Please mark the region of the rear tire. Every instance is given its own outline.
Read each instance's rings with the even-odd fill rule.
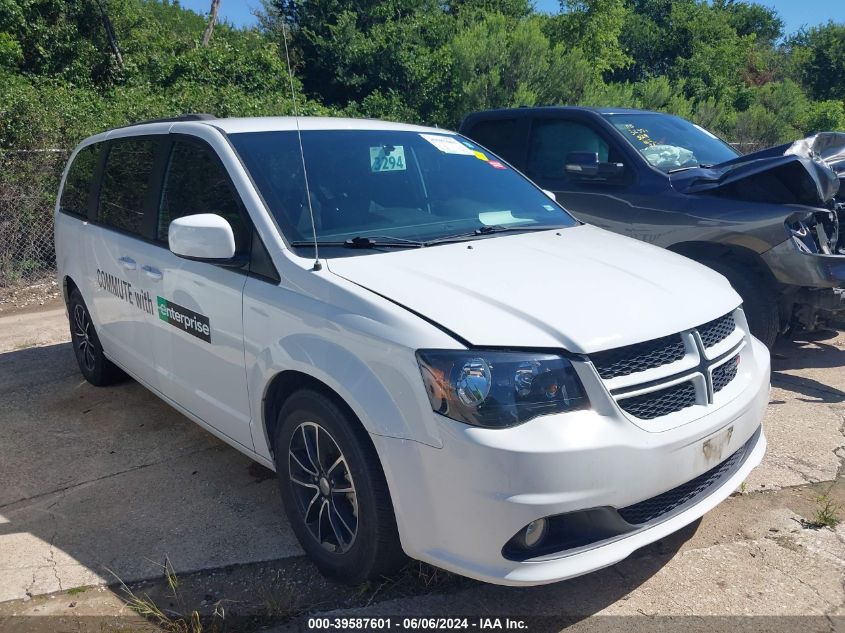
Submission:
[[[126,375],[104,355],[102,346],[100,342],[86,305],[78,289],[73,289],[70,294],[68,304],[68,312],[72,346],[81,373],[88,382],[96,386],[107,386],[123,380]]]
[[[707,259],[700,262],[726,277],[743,301],[743,308],[752,334],[771,349],[776,341],[780,328],[780,316],[775,293],[769,284],[740,269],[741,264],[728,260]]]
[[[295,393],[287,399],[279,414],[274,448],[276,469],[286,514],[301,545],[323,575],[346,584],[355,584],[396,571],[406,560],[399,539],[391,499],[377,453],[359,422],[320,392],[307,389]]]

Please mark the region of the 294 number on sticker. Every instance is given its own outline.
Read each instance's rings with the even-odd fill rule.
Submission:
[[[384,146],[370,147],[370,164],[372,172],[405,171],[406,167],[405,155],[403,146]]]

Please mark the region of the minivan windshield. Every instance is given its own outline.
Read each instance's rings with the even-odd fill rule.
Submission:
[[[657,113],[614,113],[604,115],[634,146],[651,165],[665,172],[692,167],[715,165],[736,158],[740,154],[707,130],[680,117]]]
[[[388,130],[305,130],[301,135],[317,237],[319,244],[361,247],[380,245],[401,248],[459,239],[475,239],[502,231],[527,231],[575,226],[578,222],[535,186],[495,156],[455,134]],[[230,139],[288,241],[298,247],[314,239],[296,131],[231,133]]]

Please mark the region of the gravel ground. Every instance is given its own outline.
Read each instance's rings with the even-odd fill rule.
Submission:
[[[48,305],[56,305],[60,304],[61,291],[55,279],[51,277],[30,285],[19,287],[0,288],[0,315],[6,315],[22,311],[33,311]]]

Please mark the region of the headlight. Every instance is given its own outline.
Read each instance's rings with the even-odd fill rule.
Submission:
[[[462,422],[483,427],[500,428],[516,425],[538,416],[586,408],[588,401],[582,385],[569,360],[559,355],[523,352],[456,350],[419,350],[417,358],[433,411]]]

